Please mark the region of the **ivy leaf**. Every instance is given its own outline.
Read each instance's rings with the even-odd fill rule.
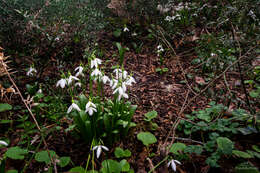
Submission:
[[[0,112],[2,112],[7,111],[12,109],[12,106],[9,104],[5,103],[1,103],[0,106]]]
[[[234,146],[233,142],[229,139],[225,137],[218,137],[217,140],[218,149],[224,153],[222,154],[226,154],[230,155],[232,154],[232,150]]]
[[[140,132],[137,136],[138,140],[140,140],[143,144],[147,146],[151,144],[156,143],[157,141],[156,137],[151,133],[149,132]]]
[[[51,162],[51,158],[49,156],[50,153],[50,155],[53,159],[54,155],[55,157],[56,155],[55,151],[51,150],[49,150],[49,153],[45,150],[43,151],[39,151],[41,152],[36,153],[35,157],[36,161],[41,162],[45,162],[47,164]]]
[[[234,155],[238,157],[246,159],[250,158],[254,158],[253,157],[251,154],[241,151],[237,150],[233,150],[232,153]]]
[[[183,143],[176,143],[172,144],[172,145],[169,151],[170,152],[177,155],[181,153],[178,152],[180,151],[182,152],[186,147],[187,146]]]
[[[28,154],[28,150],[24,149],[22,149],[19,147],[12,147],[8,149],[6,153],[6,156],[12,159],[17,159],[22,160],[24,159],[24,155]]]

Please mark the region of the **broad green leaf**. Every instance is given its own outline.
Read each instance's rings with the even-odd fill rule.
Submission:
[[[118,161],[110,160],[111,159],[107,160],[106,160],[102,162],[102,166],[101,171],[103,173],[120,173],[121,171],[121,167],[120,163],[116,162]]]
[[[49,155],[50,153],[50,155],[52,158],[56,156],[56,155],[55,151],[51,150],[49,150],[49,153],[45,150],[43,151],[37,152],[35,156],[36,161],[41,162],[45,162],[47,164],[51,162],[51,157],[50,159]]]
[[[75,167],[69,170],[69,172],[78,173],[85,173],[85,169],[83,167],[77,166],[79,167]]]
[[[149,112],[144,115],[144,116],[147,118],[143,120],[147,121],[150,121],[156,117],[158,116],[156,115],[158,115],[156,111],[151,111]]]
[[[8,170],[7,173],[18,173],[18,171],[16,170]]]
[[[9,104],[5,103],[1,103],[0,106],[0,112],[2,112],[7,111],[12,109],[12,106]]]
[[[125,150],[121,149],[123,148],[117,147],[114,152],[114,153],[116,157],[116,158],[129,157],[131,156],[131,151],[127,149]]]
[[[124,159],[120,161],[121,169],[122,172],[126,172],[130,170],[130,164]]]
[[[252,158],[254,157],[248,153],[241,151],[237,150],[234,150],[233,149],[232,154],[238,157],[245,158],[245,159]]]
[[[218,149],[222,151],[224,155],[225,154],[229,154],[228,155],[232,154],[232,151],[234,146],[233,142],[229,139],[225,137],[218,137],[217,140]]]
[[[151,144],[156,143],[157,141],[156,137],[151,133],[149,132],[140,132],[137,136],[138,140],[140,140],[143,144],[147,146]]]
[[[59,158],[60,162],[57,164],[61,167],[64,167],[68,165],[69,164],[71,160],[70,161],[70,157],[61,157]]]
[[[172,144],[172,145],[169,151],[170,152],[177,155],[181,153],[178,152],[180,151],[182,152],[186,147],[187,146],[183,143],[176,143]]]
[[[17,147],[12,147],[7,150],[6,155],[8,157],[12,159],[17,159],[21,160],[25,158],[24,157],[27,153],[28,155],[28,150],[24,149],[20,149],[22,148],[15,146]]]

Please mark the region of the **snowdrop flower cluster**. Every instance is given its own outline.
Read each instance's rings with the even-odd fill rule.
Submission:
[[[189,10],[190,9],[189,6],[194,5],[196,4],[194,3],[189,3],[185,2],[187,3],[180,2],[179,4],[175,5],[174,3],[170,2],[164,5],[159,4],[157,7],[157,10],[160,11],[161,14],[164,14],[170,12],[174,13],[180,11],[184,9],[184,8]]]
[[[86,104],[85,108],[85,112],[89,114],[91,117],[95,111],[96,112],[97,112],[96,107],[96,105],[89,100],[90,101]],[[70,106],[67,111],[67,115],[68,114],[73,110],[77,110],[76,111],[80,112],[81,110],[77,104],[72,100],[72,104]]]
[[[123,97],[127,99],[128,98],[128,94],[126,93],[127,89],[127,86],[132,86],[133,83],[136,83],[135,79],[132,76],[128,75],[127,71],[119,69],[115,69],[113,72],[115,73],[115,78],[110,81],[110,87],[114,90],[113,93],[114,94],[118,94],[118,100],[121,100],[122,96]]]
[[[28,76],[33,76],[35,72],[36,74],[37,72],[37,70],[35,69],[36,68],[30,67],[26,74]]]
[[[91,77],[94,77],[94,80],[99,79],[99,80],[105,77],[103,76],[102,72],[98,69],[98,67],[102,62],[103,61],[98,58],[94,58],[93,60],[92,58],[90,65],[92,70],[93,69],[94,69],[91,74]],[[105,81],[110,80],[106,78]]]
[[[179,20],[180,19],[180,15],[178,14],[174,15],[176,16],[166,16],[165,21],[166,21],[170,22],[175,20],[175,19]]]
[[[172,170],[175,171],[176,171],[176,162],[178,164],[182,164],[177,160],[171,159],[173,160],[169,161],[167,165],[168,167],[171,166]]]
[[[66,85],[70,86],[69,85],[74,81],[80,81],[78,80],[80,79],[75,76],[71,75],[67,78],[63,78],[59,80],[56,84],[56,87],[60,87],[59,86],[62,88],[65,88]]]
[[[94,150],[96,150],[96,154],[97,158],[99,158],[101,154],[102,150],[103,149],[107,151],[109,151],[109,150],[106,146],[100,145],[96,145],[98,146],[94,146],[93,149]]]
[[[68,87],[73,81],[79,81],[79,77],[78,79],[79,76],[84,76],[83,72],[84,68],[82,66],[78,66],[75,70],[76,73],[75,76],[74,76],[70,74],[69,77],[65,78],[66,77],[61,78],[56,84],[56,87],[60,87],[59,86],[62,88],[65,88],[66,84]],[[80,82],[76,82],[75,85],[75,86],[79,86],[80,88],[81,84]]]
[[[158,45],[157,48],[157,56],[160,56],[160,53],[163,52],[164,52],[164,50],[162,46],[163,45]]]

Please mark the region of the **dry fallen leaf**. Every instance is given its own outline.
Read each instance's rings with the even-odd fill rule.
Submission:
[[[195,79],[196,83],[201,84],[199,85],[203,85],[206,84],[205,80],[203,78],[196,76]]]

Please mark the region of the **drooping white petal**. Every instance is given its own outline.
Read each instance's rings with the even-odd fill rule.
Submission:
[[[67,111],[67,115],[68,114],[72,111],[72,108],[74,107],[70,106]]]
[[[172,161],[171,163],[171,167],[175,172],[176,170],[176,165],[174,161]]]
[[[89,108],[88,112],[91,117],[93,115],[93,111],[92,108]]]
[[[105,146],[101,146],[104,150],[109,151],[109,149]]]
[[[96,156],[97,154],[97,158],[99,158],[102,150],[100,145],[97,149]]]
[[[177,161],[179,160],[174,160],[175,163],[176,161],[176,163],[181,165],[181,162]]]
[[[80,82],[76,82],[78,83],[75,83],[75,86],[81,87],[81,83]]]
[[[77,104],[73,103],[72,104],[73,108],[80,112],[81,110]]]
[[[8,145],[5,141],[1,140],[0,141],[0,145],[8,146]]]
[[[82,72],[83,71],[83,67],[81,66],[77,66],[79,67],[75,68],[75,71]]]
[[[93,150],[96,150],[98,147],[99,146],[95,146],[94,145]]]

